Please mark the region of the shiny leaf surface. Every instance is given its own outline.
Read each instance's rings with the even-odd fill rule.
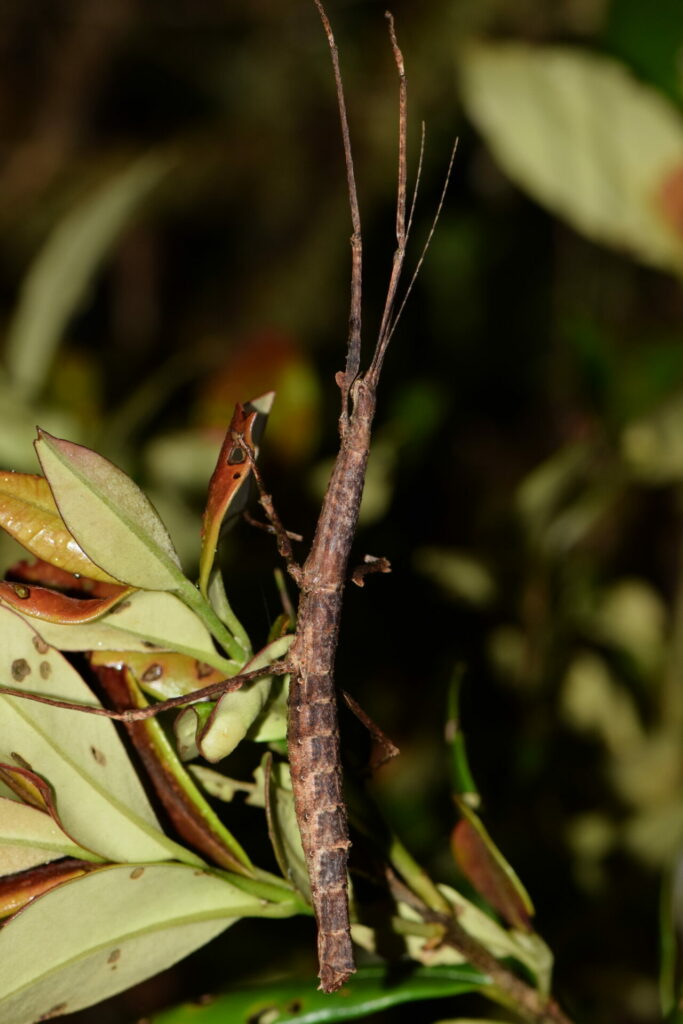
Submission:
[[[32,474],[0,472],[0,526],[33,555],[68,572],[107,582],[119,582],[88,558],[64,524],[47,481],[44,477]]]

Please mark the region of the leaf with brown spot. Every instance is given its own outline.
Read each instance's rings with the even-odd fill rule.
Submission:
[[[7,472],[0,472],[0,526],[27,550],[39,558],[70,573],[77,573],[93,579],[114,583],[119,582],[89,559],[67,528],[59,512],[46,479],[38,475]]]
[[[458,801],[459,808],[463,816],[451,833],[451,848],[457,864],[478,893],[514,928],[523,932],[533,931],[530,920],[534,912],[533,904],[517,875],[493,842],[480,819],[463,801]]]
[[[131,879],[132,864],[107,866],[58,885],[31,901],[0,930],[0,1020],[5,1024],[31,1024],[55,1011],[60,1002],[73,1011],[100,1001],[167,968],[225,930],[242,916],[268,916],[273,906],[265,900],[240,890],[224,877],[186,865],[150,863],[139,878]],[[121,950],[115,971],[109,959],[113,950]],[[278,917],[287,912],[287,906],[278,904]],[[301,908],[292,900],[290,914]]]
[[[274,398],[274,392],[269,392],[244,404],[238,403],[235,409],[218,457],[217,463],[209,484],[207,501],[203,515],[201,532],[202,542],[199,579],[200,591],[207,597],[209,581],[220,536],[221,529],[228,519],[241,513],[247,502],[251,471],[242,448],[234,439],[233,434],[239,434],[247,445],[255,451],[264,429]]]
[[[91,663],[95,666],[108,666],[117,667],[125,662],[140,686],[145,692],[158,699],[167,699],[188,694],[196,690],[220,681],[226,678],[225,671],[211,666],[204,662],[186,655],[175,652],[134,652],[98,651],[91,654]]]

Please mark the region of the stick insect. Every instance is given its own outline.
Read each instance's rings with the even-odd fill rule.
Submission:
[[[187,695],[142,708],[119,711],[73,705],[7,688],[2,692],[129,722],[220,695],[264,675],[289,674],[288,749],[296,814],[310,879],[313,907],[316,919],[320,986],[326,993],[339,989],[355,970],[350,931],[347,884],[348,824],[342,789],[342,775],[334,671],[342,604],[365,478],[379,380],[385,355],[408,295],[421,266],[441,209],[453,161],[454,149],[434,221],[403,301],[395,310],[417,191],[416,186],[407,220],[407,92],[404,65],[391,14],[387,14],[390,44],[399,79],[398,177],[396,211],[396,243],[383,313],[372,357],[366,370],[361,371],[362,239],[361,224],[344,93],[337,46],[321,0],[314,0],[327,38],[332,63],[341,127],[352,226],[350,315],[345,368],[335,376],[342,400],[339,421],[340,445],[308,556],[302,566],[295,561],[291,541],[279,518],[256,465],[254,450],[238,432],[231,438],[250,465],[264,509],[289,572],[300,590],[294,639],[287,656],[264,669],[246,672]],[[352,575],[361,585],[365,573],[389,568],[385,560],[369,561]]]

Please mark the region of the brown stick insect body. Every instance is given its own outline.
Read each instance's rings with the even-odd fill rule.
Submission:
[[[382,323],[373,359],[367,372],[359,376],[361,321],[362,248],[361,229],[343,90],[335,39],[320,0],[316,1],[331,51],[339,106],[353,228],[351,302],[346,370],[336,376],[341,392],[340,447],[321,510],[311,550],[302,569],[290,565],[290,571],[301,587],[295,640],[287,658],[291,678],[288,721],[288,748],[296,813],[309,872],[313,903],[318,926],[318,957],[322,989],[330,993],[340,987],[355,970],[350,934],[347,889],[348,824],[343,796],[334,671],[342,604],[351,548],[358,521],[376,403],[376,391],[383,357],[393,329],[392,308],[405,253],[406,147],[406,102],[403,63],[389,15],[390,35],[401,82],[399,143],[399,178],[397,212],[397,245]]]

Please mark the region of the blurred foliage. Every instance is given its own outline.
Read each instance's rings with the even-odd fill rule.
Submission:
[[[461,704],[470,758],[496,839],[526,883],[557,959],[557,993],[580,1020],[646,1024],[660,1019],[656,960],[659,871],[676,872],[683,834],[683,531],[683,357],[680,258],[683,217],[683,22],[677,0],[645,5],[635,0],[432,0],[418,5],[402,0],[393,6],[411,88],[413,152],[421,116],[428,124],[415,247],[435,204],[453,133],[461,136],[453,184],[430,254],[390,353],[380,401],[377,443],[358,551],[389,556],[395,572],[348,596],[339,662],[340,680],[399,743],[403,755],[377,781],[379,797],[418,855],[443,877],[459,878],[449,852],[447,754],[437,754],[454,662],[468,664]],[[235,398],[279,389],[262,458],[285,523],[311,537],[324,460],[334,451],[338,371],[347,319],[348,218],[328,56],[312,4],[297,0],[236,5],[218,0],[61,0],[47,10],[36,0],[3,7],[0,120],[7,155],[0,172],[0,299],[6,347],[0,380],[0,448],[4,468],[23,468],[34,424],[92,445],[136,474],[152,495],[190,572],[198,554],[194,524],[204,482]],[[390,266],[397,97],[380,3],[329,4],[342,56],[366,234],[366,323],[371,336]],[[245,924],[238,947],[229,936],[171,973],[78,1021],[118,1022],[214,985],[215,973],[257,976],[261,962],[262,932]],[[250,632],[265,637],[278,606],[269,538],[240,525],[224,552],[231,597]],[[671,933],[682,926],[675,885],[666,908],[666,974],[677,976]],[[283,931],[282,970],[308,956],[310,933],[301,925],[302,944]],[[111,201],[142,166],[165,169],[128,193],[107,222]],[[396,1007],[376,1020],[434,1020]],[[50,253],[53,267],[46,294],[38,289]]]

